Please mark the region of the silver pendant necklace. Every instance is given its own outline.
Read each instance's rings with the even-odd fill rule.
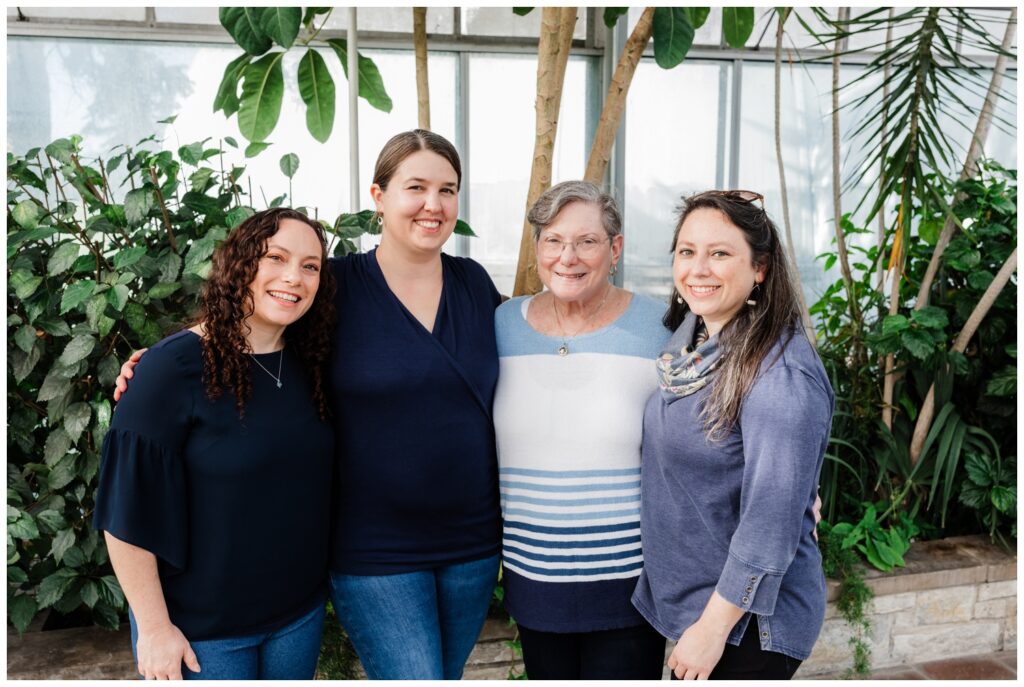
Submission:
[[[282,347],[279,357],[279,366],[278,373],[276,376],[267,369],[253,354],[249,354],[253,361],[270,376],[275,380],[277,388],[281,389],[283,385],[281,375],[283,360],[283,349]]]
[[[604,297],[599,305],[591,315],[587,317],[583,325],[570,336],[566,336],[565,331],[560,319],[555,302],[555,298],[552,294],[552,306],[559,329],[562,334],[562,342],[558,349],[558,356],[563,357],[568,355],[569,351],[568,342],[584,330],[601,310],[606,302],[614,287],[609,285]]]

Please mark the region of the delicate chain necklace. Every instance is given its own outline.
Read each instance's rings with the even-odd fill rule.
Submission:
[[[253,354],[249,354],[255,363],[276,381],[277,388],[282,388],[283,384],[282,383],[281,375],[283,360],[283,352],[284,348],[282,348],[279,357],[279,366],[278,373],[276,376],[267,369]]]
[[[559,329],[562,333],[562,341],[561,345],[558,349],[558,355],[564,357],[569,353],[568,342],[585,329],[599,312],[600,312],[611,293],[614,287],[609,285],[604,297],[599,305],[591,315],[586,318],[583,325],[576,330],[573,334],[567,337],[565,334],[565,330],[561,322],[555,303],[555,298],[552,294],[552,306]]]

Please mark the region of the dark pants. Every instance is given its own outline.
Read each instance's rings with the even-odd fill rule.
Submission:
[[[660,679],[665,658],[666,640],[645,622],[638,626],[613,630],[573,633],[559,633],[540,631],[519,627],[526,673],[530,680],[553,679],[567,680],[582,679],[598,680],[641,679]]]
[[[802,661],[780,653],[762,650],[760,646],[756,617],[752,617],[738,647],[727,643],[720,660],[708,678],[712,680],[790,680]],[[672,672],[671,679],[677,679]]]

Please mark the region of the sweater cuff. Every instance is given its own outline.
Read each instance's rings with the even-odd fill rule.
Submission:
[[[769,571],[744,562],[730,553],[716,587],[718,594],[730,603],[744,611],[758,615],[771,616],[774,612],[774,608],[783,577],[781,572]]]

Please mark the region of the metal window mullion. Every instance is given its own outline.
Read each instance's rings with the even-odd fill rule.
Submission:
[[[731,115],[730,147],[729,154],[729,188],[734,189],[738,187],[738,183],[742,105],[742,74],[743,60],[735,59],[733,65],[733,73]]]
[[[470,147],[469,126],[470,112],[469,95],[470,55],[466,52],[461,52],[458,57],[456,79],[456,96],[457,100],[455,144],[460,153],[460,157],[462,168],[462,183],[460,188],[459,199],[460,216],[468,221],[471,206],[470,187],[468,180],[470,176]],[[455,243],[455,251],[457,256],[470,257],[471,253],[470,236],[457,235]]]
[[[613,197],[617,199],[624,210],[625,204],[625,172],[626,142],[625,138],[626,122],[629,107],[627,99],[622,111],[619,127],[615,137],[606,174],[607,184]],[[608,92],[615,66],[628,38],[626,21],[619,21],[607,36],[605,52],[607,63],[605,69],[607,81],[603,92]],[[626,268],[626,255],[625,248],[616,273],[612,278],[614,286],[623,287]],[[612,46],[609,57],[608,45]],[[624,225],[623,234],[628,230]]]

